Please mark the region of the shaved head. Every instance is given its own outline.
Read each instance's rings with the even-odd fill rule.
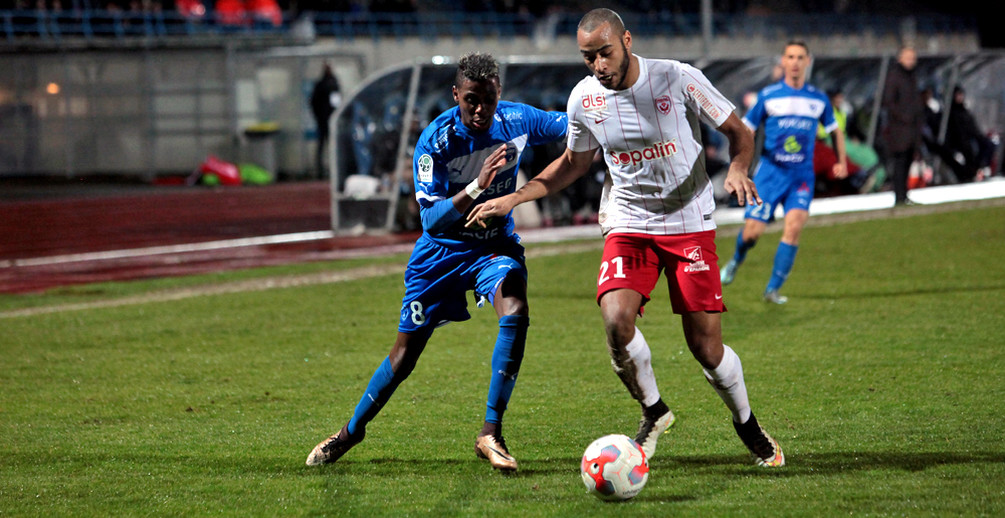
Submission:
[[[578,26],[578,30],[584,32],[588,33],[592,32],[604,24],[610,24],[611,29],[613,34],[619,36],[625,32],[624,24],[620,16],[615,12],[609,9],[603,8],[599,8],[590,11],[582,18]]]

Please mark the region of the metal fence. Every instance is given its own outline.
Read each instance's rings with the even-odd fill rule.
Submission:
[[[161,175],[188,174],[210,155],[233,162],[262,160],[262,146],[271,146],[273,173],[314,174],[312,166],[316,131],[307,100],[324,62],[330,62],[344,81],[353,84],[364,72],[359,57],[316,48],[244,49],[226,45],[199,48],[159,49],[93,49],[70,52],[35,52],[0,55],[0,62],[9,72],[0,74],[0,175],[32,176],[114,174],[152,178]],[[252,141],[245,130],[264,121],[275,124],[280,130],[267,141]]]

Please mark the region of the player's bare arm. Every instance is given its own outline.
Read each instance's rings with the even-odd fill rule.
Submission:
[[[832,169],[833,174],[835,178],[840,179],[847,177],[848,173],[844,132],[840,128],[836,128],[831,134],[833,138],[834,145],[834,149],[838,159]]]
[[[474,208],[468,216],[464,226],[469,227],[480,226],[484,228],[488,220],[493,217],[506,215],[516,206],[522,203],[535,200],[559,191],[570,185],[577,179],[587,172],[592,162],[595,150],[579,152],[566,149],[564,153],[550,164],[539,174],[514,193],[486,202]]]
[[[753,158],[754,148],[753,134],[733,112],[718,129],[722,133],[727,137],[729,144],[730,164],[724,186],[728,193],[735,194],[739,205],[754,204],[760,205],[761,201],[753,181],[748,175],[748,171]]]

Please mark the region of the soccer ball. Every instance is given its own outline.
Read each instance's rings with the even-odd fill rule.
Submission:
[[[630,499],[639,493],[646,483],[649,475],[649,465],[644,453],[636,442],[627,436],[619,434],[612,434],[597,439],[587,447],[582,458],[581,467],[581,477],[589,492],[604,500],[613,501]]]

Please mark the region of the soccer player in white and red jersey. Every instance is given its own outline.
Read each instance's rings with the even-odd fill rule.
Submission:
[[[740,358],[722,342],[721,313],[725,311],[714,243],[715,232],[713,191],[704,165],[698,117],[728,137],[731,161],[724,186],[743,204],[761,203],[747,172],[753,156],[753,136],[734,112],[735,107],[710,84],[701,71],[680,61],[644,58],[631,53],[632,37],[615,11],[597,8],[584,15],[577,32],[578,49],[591,73],[573,89],[568,102],[569,134],[566,152],[517,192],[479,205],[468,217],[467,225],[478,225],[492,217],[508,215],[514,206],[557,192],[588,171],[597,149],[602,148],[608,170],[599,217],[606,243],[598,277],[597,300],[602,312],[613,368],[630,393],[642,405],[642,417],[636,439],[649,459],[653,456],[658,438],[674,421],[674,415],[660,396],[651,362],[650,347],[635,324],[663,270],[667,274],[672,311],[681,315],[686,342],[712,386],[730,409],[735,430],[761,466],[778,467],[785,463],[779,444],[762,429],[750,409]]]

